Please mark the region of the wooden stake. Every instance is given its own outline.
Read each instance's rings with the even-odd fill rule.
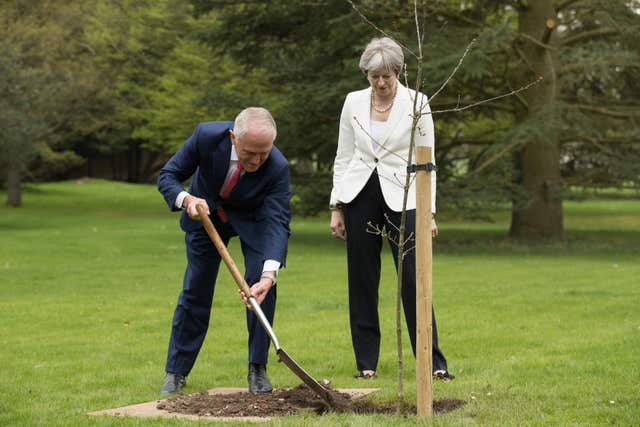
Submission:
[[[423,417],[433,417],[432,380],[432,246],[431,223],[431,171],[418,170],[416,174],[416,274],[416,375],[417,397],[417,415]],[[432,147],[416,147],[416,164],[422,165],[432,161]]]

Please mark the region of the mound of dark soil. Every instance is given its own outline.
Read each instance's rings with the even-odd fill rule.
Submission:
[[[349,394],[331,390],[333,404],[330,408],[306,385],[302,384],[292,389],[276,389],[270,394],[253,395],[245,392],[229,394],[208,395],[207,391],[188,395],[176,395],[158,404],[157,408],[169,412],[202,416],[233,417],[270,417],[290,415],[302,411],[314,411],[319,414],[327,412],[348,412],[362,414],[382,413],[393,414],[397,413],[397,404],[392,402],[386,403],[376,402],[364,399],[352,400]],[[455,399],[434,401],[433,405],[435,414],[451,411],[463,406],[466,402]],[[404,404],[399,413],[405,415],[412,415],[416,413],[415,405]]]

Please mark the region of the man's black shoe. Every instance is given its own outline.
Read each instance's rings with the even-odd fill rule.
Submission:
[[[163,394],[171,394],[176,393],[186,386],[186,377],[182,375],[178,374],[171,373],[167,373],[162,386],[160,393]]]
[[[249,393],[272,393],[273,388],[267,375],[266,370],[266,365],[250,363],[248,371],[248,375]]]

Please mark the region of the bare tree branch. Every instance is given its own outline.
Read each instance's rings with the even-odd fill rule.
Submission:
[[[380,227],[378,224],[374,224],[370,221],[368,221],[367,224],[366,232],[371,234],[378,235],[379,235],[386,238],[387,237],[385,229]]]
[[[418,41],[419,39],[418,48],[418,57],[421,58],[423,57],[422,46],[423,45],[424,33],[421,31],[418,17],[417,2],[418,1],[414,1],[414,16],[416,28],[416,34]]]
[[[413,56],[417,58],[419,57],[410,49],[401,43],[393,37],[373,23],[363,14],[353,2],[352,0],[347,0],[351,5],[352,7],[364,21],[375,29],[383,35],[392,39],[400,46]]]
[[[611,35],[619,34],[621,32],[617,29],[611,28],[603,28],[581,33],[574,36],[564,38],[559,41],[559,44],[563,46],[569,45],[587,39],[606,36]]]
[[[526,64],[527,68],[533,72],[535,72],[535,68],[528,59],[524,53],[520,49],[517,45],[516,43],[512,43],[512,47],[514,51],[515,51],[517,55],[524,64]]]
[[[416,246],[415,245],[410,247],[404,251],[403,256],[404,257],[410,253],[410,252],[416,248]]]
[[[456,106],[465,105],[470,105],[475,101],[471,101],[449,98],[440,98],[439,101],[434,103],[430,102],[430,107],[443,107],[451,105],[458,105]],[[484,108],[491,108],[497,110],[505,111],[510,113],[514,113],[514,109],[509,105],[505,104],[501,104],[493,104],[484,106]]]
[[[459,96],[458,99],[450,98],[438,98],[438,101],[434,102],[429,101],[429,105],[433,108],[447,108],[452,105],[460,106],[461,105],[469,105],[474,101],[469,101],[461,100]],[[513,113],[514,111],[513,107],[509,105],[505,104],[493,104],[489,105],[485,105],[483,108],[490,108],[496,110],[505,111],[509,113]]]
[[[483,28],[484,24],[480,22],[476,21],[461,14],[456,14],[446,11],[439,11],[439,12],[442,16],[447,17],[453,20],[461,21],[462,22],[473,26],[477,28]]]
[[[519,93],[514,93],[514,94],[516,98],[525,109],[527,109],[529,108],[529,104],[527,100]],[[509,89],[513,90],[511,84],[507,78],[507,84],[509,87]]]
[[[385,213],[384,215],[386,223],[387,224],[383,227],[378,224],[375,224],[370,221],[367,222],[367,227],[366,232],[371,234],[378,235],[387,239],[391,243],[395,245],[396,247],[400,247],[399,240],[393,237],[388,230],[390,226],[400,237],[400,228],[393,223],[389,218],[389,216]],[[407,238],[403,242],[402,246],[404,246],[408,243],[415,240],[415,236],[412,231]],[[411,250],[416,246],[410,248],[402,253],[406,255]]]
[[[547,49],[557,51],[557,47],[555,47],[537,40],[529,35],[524,33],[518,33],[517,36],[525,39],[545,49]]]
[[[477,106],[486,103],[510,96],[511,96],[528,89],[532,86],[541,82],[544,78],[540,77],[536,80],[531,82],[524,86],[505,94],[500,95],[490,98],[472,103],[468,105],[462,107],[458,106],[454,108],[449,109],[437,110],[433,110],[429,112],[425,112],[420,114],[437,114],[449,112],[454,112],[463,111]]]
[[[399,154],[386,148],[383,144],[381,144],[374,138],[370,134],[363,125],[358,119],[356,116],[353,116],[354,119],[363,132],[370,138],[372,142],[376,144],[379,148],[397,157],[402,160],[406,163],[408,160]]]
[[[617,118],[630,118],[635,117],[639,115],[637,111],[635,112],[628,112],[614,111],[609,109],[605,107],[599,107],[583,104],[574,104],[579,109],[585,111],[593,112],[599,114]]]
[[[394,174],[394,176],[398,182],[395,181],[383,174],[380,174],[378,170],[378,175],[379,177],[384,179],[401,188],[404,189],[404,184],[402,184]],[[372,171],[376,169],[375,167],[371,167],[368,163],[363,160],[365,159],[360,158],[364,165],[368,167]]]
[[[459,60],[458,63],[451,73],[436,92],[430,97],[430,102],[446,87],[450,80],[451,80],[462,64],[465,58],[469,52],[474,43],[476,42],[477,38],[473,38],[468,45],[463,54]]]
[[[583,136],[583,138],[599,149],[603,152],[607,153],[609,155],[617,158],[621,160],[625,160],[625,157],[615,152],[608,147],[602,144],[601,144],[599,140],[595,138],[587,136]]]
[[[422,30],[420,42],[420,47],[421,49],[424,45],[424,41],[426,32],[425,30],[426,26],[427,8],[426,4],[427,2],[423,0],[422,5]],[[445,24],[446,26],[446,21]]]
[[[501,150],[497,153],[488,159],[475,169],[469,173],[469,177],[477,174],[489,166],[494,163],[508,153],[521,142],[516,140],[508,144]]]
[[[399,177],[394,172],[393,176],[396,181],[396,185],[400,186],[399,187],[404,189],[404,185]]]
[[[618,107],[632,109],[635,111],[640,111],[640,101],[632,98],[626,99],[618,98],[620,99],[609,99],[603,96],[594,97],[590,97],[590,103],[580,102],[578,95],[565,95],[560,98],[560,100],[569,104],[574,105],[604,106],[607,107]]]
[[[629,136],[613,138],[597,138],[598,143],[604,145],[615,145],[632,144],[636,144],[640,143],[640,135],[636,135],[634,136]],[[579,140],[587,140],[592,137],[587,136],[583,135],[575,135],[577,136],[563,138],[559,143],[563,144],[575,142],[582,142]]]
[[[573,63],[562,66],[559,71],[559,75],[565,75],[572,72],[588,67],[601,66],[608,67],[612,67],[614,66],[609,59],[600,59],[598,60],[589,60],[573,62]]]

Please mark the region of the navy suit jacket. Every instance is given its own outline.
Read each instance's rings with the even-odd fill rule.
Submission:
[[[232,191],[228,199],[222,199],[219,194],[229,167],[232,145],[228,131],[233,128],[233,122],[206,122],[198,125],[193,133],[178,151],[159,172],[158,187],[172,211],[178,211],[174,203],[179,193],[184,190],[182,183],[191,177],[191,183],[188,191],[191,195],[205,199],[213,216],[217,206],[222,206],[229,219],[230,224],[243,243],[248,245],[263,255],[263,260],[273,259],[285,266],[291,215],[289,202],[291,197],[289,164],[287,160],[274,145],[268,158],[255,173],[245,172]],[[203,228],[200,221],[190,219],[184,210],[179,221],[183,230],[189,232]]]

